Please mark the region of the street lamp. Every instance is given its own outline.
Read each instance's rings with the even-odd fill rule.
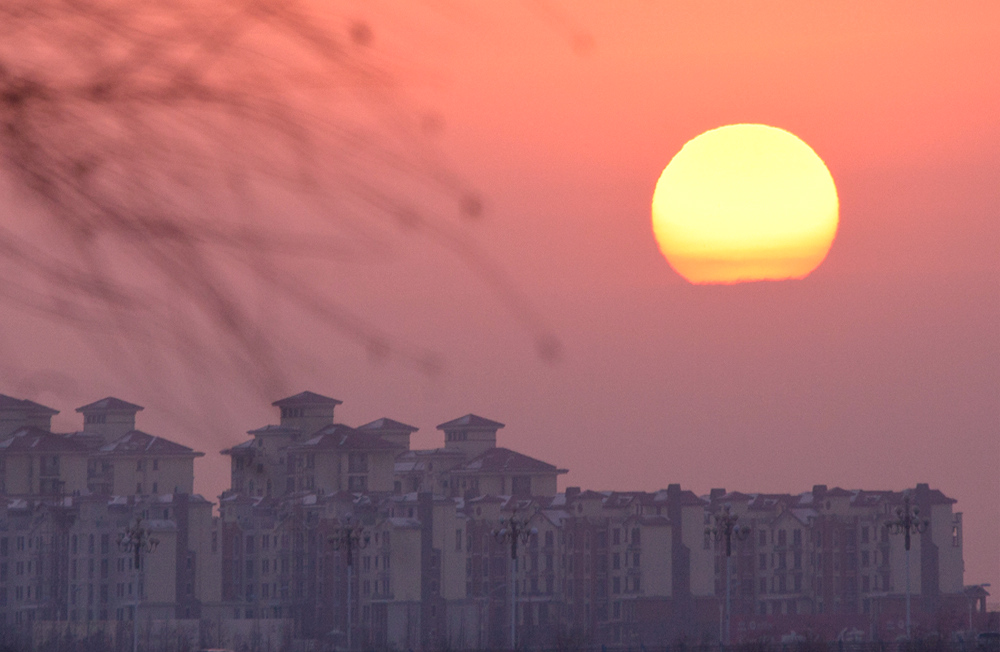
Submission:
[[[529,518],[518,518],[515,510],[510,517],[500,517],[500,527],[492,531],[497,542],[510,544],[511,560],[510,605],[511,609],[510,620],[510,633],[511,649],[516,649],[516,600],[517,552],[519,543],[526,544],[532,534],[537,534],[537,529],[528,527]]]
[[[896,508],[897,519],[885,522],[886,527],[891,534],[904,534],[905,560],[906,616],[906,634],[908,640],[911,636],[911,597],[910,562],[911,534],[921,533],[926,531],[930,523],[927,519],[919,519],[919,507],[910,505],[910,494],[908,490],[904,494],[903,505]]]
[[[342,521],[342,525],[334,530],[334,535],[329,538],[332,548],[336,551],[341,551],[346,554],[347,568],[347,624],[346,628],[347,640],[347,648],[351,650],[352,642],[352,585],[353,553],[354,549],[364,549],[370,544],[370,534],[359,525],[352,523],[352,517],[349,513]]]
[[[713,515],[715,522],[714,526],[710,526],[705,529],[706,536],[713,536],[716,541],[725,541],[726,563],[725,582],[726,586],[725,621],[723,636],[723,644],[730,645],[731,633],[731,565],[732,539],[743,540],[750,535],[750,527],[743,525],[736,525],[739,515],[732,512],[731,505],[727,503]]]
[[[124,530],[118,542],[119,547],[122,552],[130,552],[134,553],[133,566],[136,572],[135,601],[133,616],[133,643],[132,648],[133,652],[137,652],[138,634],[138,611],[141,597],[140,590],[142,583],[142,569],[141,560],[143,553],[154,553],[160,541],[151,535],[150,531],[142,526],[142,519],[137,517],[133,525]]]

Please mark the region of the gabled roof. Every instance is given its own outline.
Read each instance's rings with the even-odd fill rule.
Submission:
[[[363,433],[343,424],[331,424],[320,429],[308,439],[300,443],[296,443],[287,447],[288,451],[319,450],[398,450],[399,447],[371,433]]]
[[[342,404],[342,401],[332,398],[324,396],[309,391],[305,391],[298,394],[273,402],[272,405],[278,407],[293,407],[315,405],[329,405],[334,406]]]
[[[24,410],[34,414],[45,414],[54,415],[59,413],[59,411],[27,399],[19,399],[5,395],[0,394],[0,411]]]
[[[0,452],[77,452],[84,453],[89,450],[84,444],[36,427],[27,426],[18,429],[8,437],[0,442]]]
[[[114,411],[137,412],[143,410],[144,407],[124,401],[114,397],[107,397],[98,401],[76,408],[75,412],[82,413],[100,411]]]
[[[190,448],[163,438],[159,437],[137,430],[132,430],[118,439],[100,447],[99,453],[107,455],[122,455],[126,456],[139,455],[145,455],[186,456],[199,457],[205,453],[197,452]]]
[[[252,430],[247,431],[247,434],[255,435],[297,435],[301,433],[300,429],[295,427],[284,425],[268,425]]]
[[[105,441],[102,435],[93,432],[75,431],[76,432],[62,433],[60,436],[84,446],[89,449],[96,449],[105,444]]]
[[[468,474],[479,473],[500,473],[559,474],[569,472],[564,469],[559,469],[553,465],[506,448],[499,447],[489,449],[453,470],[450,473]]]
[[[487,419],[470,413],[462,417],[438,425],[436,429],[443,430],[464,429],[477,430],[496,430],[505,427],[505,424]]]
[[[240,452],[249,450],[252,454],[255,450],[253,447],[255,440],[251,439],[221,451],[220,454],[225,455],[231,455],[240,453]]]
[[[357,430],[370,430],[393,431],[400,431],[415,432],[420,429],[388,418],[381,418],[358,427]]]

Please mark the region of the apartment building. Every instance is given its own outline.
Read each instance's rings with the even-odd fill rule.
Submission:
[[[893,535],[887,525],[907,503],[919,510],[919,520],[927,522],[924,531],[913,535],[910,555],[910,588],[920,623],[928,628],[950,599],[952,610],[967,607],[963,594],[962,515],[951,510],[956,501],[922,483],[904,492],[852,490],[817,485],[802,494],[749,494],[712,490],[710,513],[726,507],[739,517],[739,523],[749,527],[749,536],[733,543],[730,577],[735,638],[795,620],[821,631],[849,626],[869,636],[895,637],[901,634],[899,622],[904,608],[907,562],[903,535]],[[724,543],[715,541],[715,582],[718,596],[725,594],[726,563]]]
[[[219,603],[221,556],[211,502],[193,494],[193,460],[203,454],[172,441],[136,430],[135,417],[142,407],[111,397],[77,408],[83,419],[82,430],[68,433],[51,432],[51,419],[58,411],[27,400],[0,395],[0,549],[0,621],[6,641],[30,641],[35,623],[81,624],[93,632],[117,630],[134,618],[138,604],[140,620],[198,619],[204,615],[204,606]],[[141,567],[134,566],[135,555],[119,545],[123,532],[138,522],[157,543],[156,551],[141,555]]]
[[[296,636],[346,642],[349,631],[352,644],[430,649],[442,646],[473,648],[509,645],[512,590],[519,644],[550,644],[571,633],[617,644],[694,633],[696,614],[708,614],[703,620],[715,624],[713,587],[707,577],[712,555],[701,546],[705,501],[675,485],[659,493],[557,492],[556,479],[567,470],[497,445],[497,433],[505,424],[471,414],[440,424],[444,446],[424,451],[407,448],[415,427],[385,417],[357,428],[334,422],[335,399],[307,392],[274,402],[281,422],[248,431],[252,439],[222,452],[231,457],[233,483],[220,502],[223,526],[223,599],[235,618],[294,618]],[[516,579],[508,545],[495,536],[501,518],[526,518],[533,533],[524,540]],[[351,554],[351,609],[347,609],[348,557],[343,547],[333,549],[349,518],[366,533]],[[701,569],[692,582],[691,568]]]
[[[631,647],[720,640],[727,585],[732,602],[731,635],[733,642],[808,630],[833,638],[847,631],[870,639],[899,637],[908,568],[917,631],[944,627],[942,614],[970,608],[962,582],[962,515],[953,511],[954,500],[922,483],[906,491],[847,490],[817,485],[802,494],[739,493],[716,489],[701,497],[673,483],[660,491],[595,491],[556,487],[564,468],[497,445],[502,423],[471,414],[438,425],[443,445],[430,449],[409,448],[416,427],[385,417],[354,428],[334,420],[338,399],[304,391],[273,403],[278,422],[247,431],[250,438],[221,452],[230,457],[231,485],[220,498],[217,518],[210,502],[193,493],[193,461],[203,453],[135,428],[140,406],[111,397],[77,408],[84,420],[80,432],[52,433],[51,418],[57,411],[33,402],[0,395],[0,628],[7,637],[29,632],[35,623],[64,623],[121,632],[137,614],[140,622],[195,622],[194,633],[242,629],[250,643],[269,631],[279,648],[295,641],[321,648],[473,649],[568,646],[578,643]],[[117,546],[122,533],[138,521],[160,544],[135,567],[133,554]],[[908,564],[902,538],[885,526],[906,505],[917,508],[925,529],[913,537]],[[729,561],[723,543],[706,531],[722,509],[737,516],[747,535],[734,539]],[[513,518],[524,525],[513,562],[511,542],[497,535]]]

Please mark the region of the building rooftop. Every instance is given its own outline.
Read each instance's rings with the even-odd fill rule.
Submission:
[[[559,469],[553,465],[506,448],[497,447],[491,448],[451,471],[451,473],[526,473],[530,474],[547,473],[554,473],[558,474],[567,473],[569,470]]]
[[[0,452],[85,452],[90,450],[84,443],[31,426],[26,426],[19,429],[0,442]]]
[[[342,404],[342,401],[321,395],[309,391],[305,391],[298,394],[273,402],[272,405],[278,407],[294,407],[320,405],[330,405],[334,406]]]
[[[133,404],[117,398],[110,396],[95,402],[76,408],[75,412],[82,413],[100,411],[113,411],[136,412],[144,410],[143,406]]]
[[[497,430],[505,427],[505,424],[487,419],[470,413],[462,417],[438,425],[436,429],[443,430],[450,430],[460,428],[474,430],[478,429],[483,430]]]
[[[399,447],[371,433],[363,433],[343,424],[331,424],[320,429],[308,439],[300,443],[295,443],[286,448],[291,451],[310,450],[398,450]]]
[[[189,456],[196,457],[204,456],[204,453],[194,451],[193,449],[160,437],[154,436],[138,430],[132,430],[116,440],[102,446],[98,449],[101,454],[110,455],[123,455],[127,456],[140,455]]]
[[[5,395],[0,394],[0,410],[25,410],[35,414],[43,414],[54,415],[59,413],[59,411],[27,399],[19,399]]]
[[[358,427],[357,430],[374,430],[415,432],[420,429],[388,418],[381,418]]]

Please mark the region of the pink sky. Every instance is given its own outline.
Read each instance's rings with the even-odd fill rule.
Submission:
[[[441,445],[435,425],[469,412],[506,423],[499,443],[570,469],[562,484],[597,489],[655,489],[677,482],[701,494],[716,486],[745,491],[802,492],[819,483],[848,488],[901,489],[925,481],[959,501],[954,509],[965,512],[966,584],[989,582],[1000,589],[1000,269],[1000,88],[997,3],[573,2],[550,11],[549,3],[430,4],[424,23],[398,19],[392,2],[372,18],[378,51],[397,61],[411,102],[439,113],[445,125],[436,145],[451,165],[484,192],[489,212],[481,222],[464,227],[504,270],[562,342],[563,359],[552,366],[537,359],[530,333],[460,260],[432,244],[403,247],[387,262],[324,269],[330,291],[397,336],[439,350],[448,366],[441,377],[427,377],[404,363],[371,361],[363,349],[291,314],[272,316],[272,325],[309,355],[289,354],[289,394],[308,389],[341,399],[340,420],[354,426],[385,415],[420,427],[415,446]],[[707,129],[735,122],[759,122],[790,130],[811,145],[831,169],[841,200],[841,229],[826,261],[805,281],[694,288],[675,275],[659,254],[648,223],[651,191],[662,168],[685,142]],[[276,420],[273,407],[246,385],[206,373],[191,387],[164,386],[154,373],[136,383],[88,352],[82,339],[68,339],[62,327],[13,313],[7,323],[22,339],[21,360],[74,378],[76,386],[37,387],[29,397],[63,410],[56,427],[78,427],[72,408],[110,394],[147,406],[139,427],[208,452],[197,464],[196,488],[212,498],[228,485],[228,467],[216,451],[242,440],[246,430]],[[219,413],[207,429],[182,417],[207,405]],[[572,43],[582,33],[594,44],[580,52]],[[18,395],[14,378],[1,392]]]

